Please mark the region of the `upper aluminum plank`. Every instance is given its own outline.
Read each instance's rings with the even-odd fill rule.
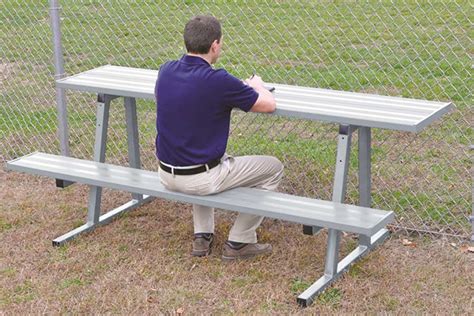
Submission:
[[[42,153],[35,153],[7,162],[6,169],[41,175],[59,179],[153,196],[184,202],[193,203],[274,218],[314,226],[319,226],[368,235],[372,235],[384,227],[393,220],[395,214],[391,212],[301,197],[280,193],[247,188],[237,188],[214,195],[204,196],[189,195],[166,190],[160,182],[158,173],[144,170],[130,168],[73,158]]]
[[[277,109],[273,114],[278,115],[362,126],[417,132],[447,112],[452,108],[452,103],[420,100],[415,99],[367,94],[307,87],[268,83],[276,88],[274,93],[277,103]],[[62,88],[128,97],[142,98],[154,100],[154,88],[158,73],[157,70],[135,68],[107,65],[56,81],[58,87]]]

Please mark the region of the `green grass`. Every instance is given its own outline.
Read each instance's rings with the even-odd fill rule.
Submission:
[[[218,66],[224,66],[239,76],[247,76],[255,68],[269,80],[321,86],[346,90],[373,88],[385,89],[395,86],[401,95],[428,98],[447,98],[457,101],[468,101],[469,87],[464,80],[469,80],[470,57],[464,51],[469,41],[465,31],[470,25],[465,13],[457,7],[468,9],[468,4],[461,2],[422,4],[410,2],[403,7],[386,3],[382,6],[376,4],[347,5],[342,2],[328,3],[315,3],[307,0],[292,4],[284,2],[271,6],[272,14],[266,16],[259,1],[211,3],[199,1],[187,3],[165,1],[143,4],[104,5],[97,1],[64,4],[63,36],[65,51],[68,57],[66,67],[74,72],[109,62],[156,69],[165,60],[176,57],[183,52],[181,34],[184,21],[197,12],[210,12],[224,19],[225,52]],[[8,15],[2,30],[11,35],[17,25],[22,25],[25,32],[6,40],[7,59],[24,59],[28,52],[33,51],[35,60],[46,60],[50,58],[51,50],[49,41],[35,41],[36,38],[49,39],[49,28],[46,8],[40,8],[31,1],[28,5],[7,1],[7,12],[15,10],[14,18]],[[124,9],[133,10],[133,15],[123,15]],[[32,23],[32,16],[37,17],[42,23]],[[253,32],[243,33],[241,29],[250,27]],[[22,43],[29,49],[17,50]],[[113,41],[115,45],[108,45],[105,39]],[[300,63],[300,66],[291,66],[292,62]],[[254,23],[255,18],[260,19],[261,23]],[[407,10],[406,16],[398,13]]]
[[[0,274],[4,276],[5,277],[12,277],[16,275],[17,274],[17,270],[15,268],[11,267],[5,267],[4,269],[3,267],[1,271],[0,269]]]
[[[12,224],[7,222],[6,220],[1,217],[0,218],[0,232],[3,232],[8,230],[12,228],[13,226]]]
[[[323,293],[318,296],[317,301],[319,303],[333,307],[337,307],[340,303],[343,297],[343,294],[341,290],[336,288],[330,288],[326,290]]]
[[[23,303],[31,301],[35,299],[37,295],[37,293],[32,282],[30,280],[26,280],[21,284],[17,285],[14,289],[13,293],[11,293],[11,297],[12,297],[14,302],[17,303]]]
[[[69,278],[71,279],[66,279],[62,281],[59,287],[61,288],[59,289],[65,289],[71,287],[77,286],[78,287],[85,285],[87,282],[84,281],[79,278]]]
[[[296,278],[292,280],[290,285],[290,289],[293,294],[299,294],[304,291],[309,287],[310,287],[312,283],[298,278]]]
[[[57,115],[56,106],[32,111],[24,111],[17,109],[12,109],[0,108],[0,132],[6,136],[15,133],[26,136],[30,136],[55,132],[57,129]],[[69,125],[71,129],[83,127],[84,124],[90,124],[90,122],[95,122],[95,111],[89,111],[88,113],[78,112],[72,112],[69,116]]]
[[[386,296],[383,296],[383,302],[387,311],[395,311],[400,305],[401,304],[399,300],[398,299],[388,295],[384,295]]]
[[[403,190],[389,190],[378,192],[372,195],[373,199],[373,204],[383,209],[392,210],[396,212],[398,217],[406,217],[414,214],[426,223],[431,223],[440,224],[450,228],[461,227],[467,228],[470,226],[464,215],[471,206],[469,201],[465,197],[452,194],[446,196],[440,195],[435,192],[417,192],[410,188],[406,188]],[[412,220],[419,221],[413,216]]]

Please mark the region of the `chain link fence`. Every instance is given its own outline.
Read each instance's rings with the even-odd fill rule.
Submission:
[[[61,22],[65,72],[70,75],[106,64],[156,69],[166,60],[179,58],[185,51],[181,35],[185,22],[194,15],[204,13],[215,15],[223,22],[224,44],[223,55],[216,66],[225,68],[236,76],[245,78],[255,71],[266,81],[334,89],[435,100],[452,100],[456,109],[419,134],[373,129],[373,207],[397,212],[396,228],[464,239],[470,236],[469,216],[472,206],[471,158],[468,147],[473,140],[471,94],[472,20],[468,13],[472,8],[468,1],[224,1],[124,1],[61,0]],[[0,65],[2,101],[0,105],[0,159],[4,161],[36,150],[59,153],[55,96],[52,41],[48,1],[3,0],[0,12]],[[286,175],[281,191],[330,200],[335,161],[337,125],[251,114],[234,113],[228,151],[232,154],[267,154],[277,156],[286,165]],[[92,158],[95,126],[95,95],[67,92],[71,156],[83,158]],[[157,162],[154,156],[155,104],[138,99],[142,164],[145,169],[157,170]],[[113,101],[106,160],[118,163],[127,162],[124,110],[118,101]],[[352,154],[347,203],[357,203],[356,153]]]

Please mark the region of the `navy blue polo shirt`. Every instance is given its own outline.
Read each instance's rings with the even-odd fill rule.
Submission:
[[[157,135],[156,142],[157,156],[162,162],[176,166],[186,166],[206,163],[221,157],[225,152],[228,140],[231,111],[236,106],[247,113],[255,103],[259,94],[252,88],[246,85],[223,69],[213,69],[207,61],[197,56],[184,55],[180,60],[170,61],[161,66],[155,88],[155,97],[157,101]]]

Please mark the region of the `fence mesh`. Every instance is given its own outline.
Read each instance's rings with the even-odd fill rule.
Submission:
[[[185,22],[194,15],[204,13],[215,15],[223,22],[224,42],[223,54],[216,67],[223,67],[238,77],[246,78],[254,71],[267,81],[333,89],[435,100],[452,100],[456,109],[418,134],[373,129],[372,195],[374,208],[394,210],[397,214],[397,228],[437,235],[450,235],[461,239],[470,236],[469,217],[472,205],[471,159],[468,146],[473,140],[471,96],[472,21],[468,13],[472,8],[468,1],[142,1],[63,1],[61,5],[62,41],[66,74],[70,75],[106,64],[157,69],[166,60],[179,58],[185,51],[181,35]],[[3,0],[0,12],[0,64],[2,100],[0,107],[0,159],[7,160],[36,150],[59,153],[55,99],[52,39],[47,1]],[[286,177],[280,190],[294,194],[330,199],[334,169],[337,125],[291,119],[234,113],[228,151],[232,154],[267,154],[277,156],[286,165]],[[83,158],[92,158],[95,124],[95,96],[85,93],[67,92],[71,156]],[[152,102],[138,100],[142,164],[144,168],[155,170],[158,166],[154,156],[155,108]],[[124,110],[117,100],[112,102],[107,161],[127,163]],[[352,153],[347,202],[357,203],[356,153]]]

